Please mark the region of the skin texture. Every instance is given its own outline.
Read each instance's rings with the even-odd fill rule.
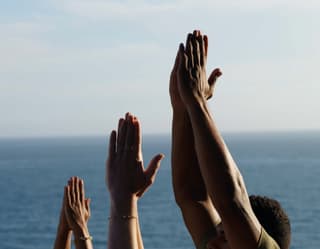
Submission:
[[[77,242],[77,237],[81,231],[81,227],[79,230],[79,226],[86,227],[88,221],[90,217],[90,199],[84,198],[84,191],[83,182],[80,178],[72,177],[68,182],[68,184],[65,188],[60,216],[57,232],[56,241],[55,239],[54,249],[71,249],[71,241],[72,231],[74,230],[76,245],[76,249],[83,248],[93,248],[91,247],[84,247]],[[69,200],[71,199],[71,195],[73,201],[76,199],[73,193],[76,189],[81,196],[84,200],[85,210],[82,210],[76,207],[74,203],[70,204]],[[78,183],[78,186],[75,186],[76,182]]]
[[[60,213],[60,217],[58,226],[57,231],[56,239],[54,245],[54,249],[70,249],[71,247],[71,241],[72,231],[67,222],[67,221],[64,210],[65,204],[65,195],[63,198],[62,207]]]
[[[92,241],[91,241],[87,223],[90,216],[90,200],[85,198],[84,184],[82,179],[77,177],[73,177],[69,180],[68,184],[65,188],[65,208],[64,208],[66,219],[68,223],[74,234],[75,244],[77,249],[92,249]],[[87,238],[89,239],[82,239]]]
[[[180,96],[178,89],[178,75],[179,55],[178,53],[170,77],[170,97],[173,110],[172,133],[172,179],[174,192],[176,201],[182,212],[183,218],[196,247],[200,246],[204,238],[204,235],[210,231],[212,237],[218,237],[220,231],[217,226],[221,221],[219,216],[211,201],[206,189],[200,170],[198,161],[194,145],[194,137],[190,119],[185,105]],[[217,79],[221,74],[220,69],[215,69],[209,78],[205,90],[205,95],[206,99],[210,98],[213,94],[214,85]],[[205,36],[203,47],[206,56],[208,47],[208,40]],[[187,38],[187,45],[192,38],[191,33]],[[200,34],[196,30],[193,35]]]
[[[142,249],[143,246],[138,219],[138,201],[147,190],[153,183],[160,165],[163,155],[159,154],[152,159],[146,169],[144,168],[141,144],[141,136],[140,123],[138,119],[129,113],[127,113],[125,118],[120,118],[118,126],[118,131],[112,131],[110,135],[109,150],[109,154],[106,165],[106,184],[110,194],[110,207],[109,230],[108,248],[117,249],[133,249],[137,248]]]
[[[206,58],[207,54],[206,49],[207,38],[203,36],[197,30],[193,34],[189,34],[187,40],[186,45],[181,44],[178,53],[177,81],[178,89],[181,99],[185,106],[188,114],[193,132],[195,149],[199,164],[201,174],[208,194],[222,221],[226,239],[227,239],[229,248],[234,249],[256,249],[261,231],[261,226],[254,214],[251,208],[248,196],[244,182],[235,162],[234,161],[216,126],[213,118],[210,113],[207,105],[208,91],[210,85],[206,79]],[[211,248],[225,248],[225,245],[218,239],[211,242]]]

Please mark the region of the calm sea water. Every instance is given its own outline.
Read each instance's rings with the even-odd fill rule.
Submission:
[[[105,249],[107,241],[107,221],[109,205],[108,196],[104,181],[104,163],[106,156],[106,148],[107,138],[100,137],[82,138],[0,139],[0,188],[1,192],[0,211],[0,248],[13,249],[37,249],[52,248],[55,236],[63,192],[63,187],[70,176],[76,175],[82,177],[86,184],[86,193],[92,200],[92,216],[89,223],[89,228],[94,240],[94,248],[99,249]],[[287,211],[291,219],[292,227],[292,249],[304,248],[318,249],[320,244],[320,236],[319,232],[320,222],[320,133],[270,133],[266,134],[226,134],[225,139],[244,177],[249,193],[267,195],[278,199]],[[184,226],[180,212],[175,204],[171,185],[170,162],[170,136],[144,136],[144,157],[146,163],[155,153],[162,152],[167,155],[154,185],[145,195],[140,203],[140,217],[145,249],[164,248],[172,249],[185,248],[195,248]]]

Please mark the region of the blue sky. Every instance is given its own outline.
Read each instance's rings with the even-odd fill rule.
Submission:
[[[0,125],[0,137],[7,136],[105,135],[116,127],[118,118],[129,110],[141,119],[144,133],[169,133],[171,128],[171,109],[168,91],[168,80],[178,44],[184,41],[187,33],[196,28],[207,34],[209,38],[208,72],[215,67],[220,67],[224,73],[217,85],[215,98],[209,103],[221,131],[240,131],[311,130],[320,129],[319,75],[318,71],[320,54],[320,3],[316,1],[298,1],[280,0],[258,1],[254,0],[232,1],[187,0],[177,1],[111,1],[85,0],[17,1],[13,0],[0,2],[0,111],[2,118]]]

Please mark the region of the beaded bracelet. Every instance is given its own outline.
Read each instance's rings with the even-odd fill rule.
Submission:
[[[109,216],[108,219],[110,220],[114,218],[127,219],[135,219],[139,218],[136,216],[126,215],[123,215],[119,216]]]
[[[89,235],[90,236],[81,236],[79,239],[84,241],[89,240],[91,240],[92,242],[93,237]]]

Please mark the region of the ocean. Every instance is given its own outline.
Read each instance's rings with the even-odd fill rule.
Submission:
[[[89,227],[95,249],[105,249],[107,241],[107,228],[109,209],[109,198],[104,180],[107,145],[108,137],[62,137],[60,138],[24,138],[0,139],[0,189],[1,193],[0,208],[0,249],[36,249],[53,248],[63,193],[63,188],[70,176],[77,175],[84,179],[86,188],[86,195],[92,199]],[[270,196],[279,200],[291,219],[292,235],[291,249],[305,248],[312,249],[318,249],[320,244],[320,236],[319,232],[320,222],[320,132],[294,132],[282,133],[270,133],[224,134],[224,138],[244,177],[249,194],[257,194]],[[143,141],[144,162],[148,162],[154,154],[161,152],[166,155],[154,184],[141,200],[139,205],[140,222],[145,249],[171,249],[194,248],[192,241],[184,225],[180,211],[176,205],[174,200],[171,182],[170,159],[171,144],[169,135],[145,135]]]

